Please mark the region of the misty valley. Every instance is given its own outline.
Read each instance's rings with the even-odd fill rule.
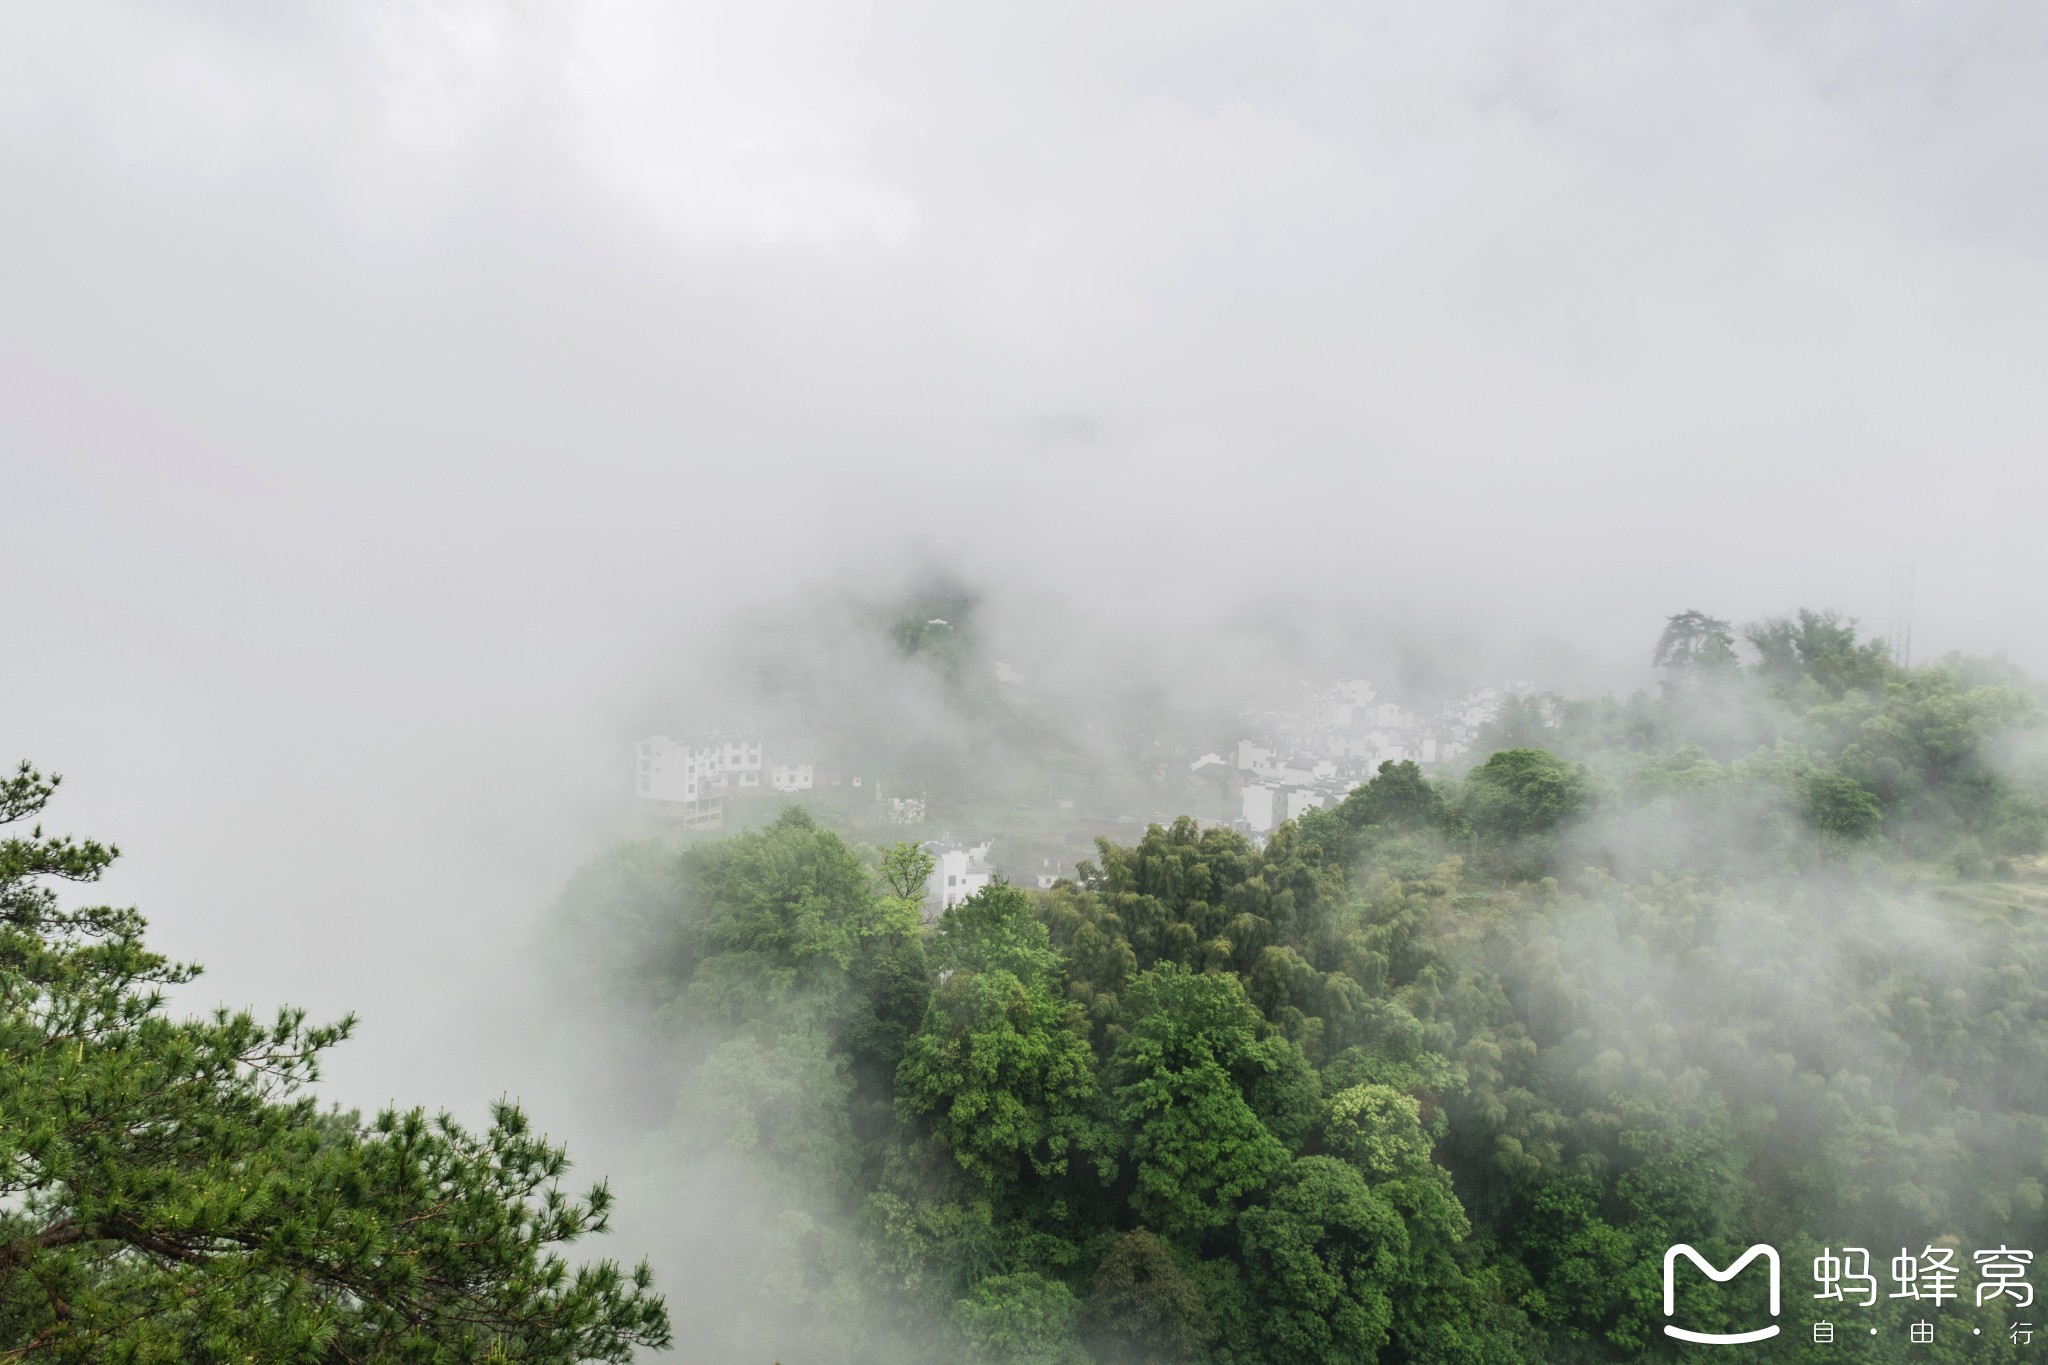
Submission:
[[[0,1365],[2048,1365],[2048,55],[2041,0],[1227,0],[979,5],[817,0],[27,0],[0,19]]]
[[[893,633],[906,686],[958,721],[901,738],[921,759],[881,778],[918,793],[931,836],[852,788],[730,796],[723,825],[627,841],[584,866],[558,901],[543,940],[559,1011],[602,1019],[575,1057],[634,1119],[648,1218],[687,1347],[703,1360],[1080,1362],[1607,1361],[1720,1356],[1663,1332],[1783,1328],[1750,1351],[1774,1360],[2034,1359],[2031,1255],[2048,1239],[2048,750],[2040,687],[2000,661],[1951,657],[1915,667],[1832,613],[1803,612],[1737,629],[1696,611],[1673,616],[1653,650],[1660,686],[1624,699],[1510,693],[1444,762],[1384,759],[1343,797],[1256,832],[1215,782],[1254,787],[1263,773],[1152,759],[1155,732],[1193,752],[1212,747],[1198,720],[1153,711],[1081,806],[1137,806],[1144,778],[1209,808],[1118,835],[1114,824],[1057,877],[1042,876],[1074,778],[1034,770],[1024,726],[1061,762],[1078,761],[1054,702],[1010,696],[969,626],[928,633],[922,608]],[[1682,1278],[1666,1313],[1663,1256],[1681,1243],[1722,1267],[1759,1242],[1783,1258],[1784,1311],[1768,1313],[1762,1284]],[[958,896],[933,874],[940,825],[971,820],[989,884]],[[1841,1290],[1842,1257],[1884,1281],[1881,1295]],[[1911,1273],[1923,1262],[1962,1268],[1934,1298]],[[2004,1291],[1976,1271],[1993,1263],[2022,1272]]]
[[[478,1127],[398,1105],[368,1117],[319,1102],[321,1060],[356,1028],[290,1010],[180,1018],[165,998],[197,973],[148,946],[136,911],[71,904],[117,851],[43,829],[58,783],[26,764],[1,787],[0,1360],[623,1361],[671,1346],[692,1361],[1052,1364],[1588,1361],[1715,1358],[1717,1335],[1774,1360],[2033,1360],[2035,1256],[2048,1228],[2048,717],[2041,688],[2003,661],[1950,656],[1918,666],[1833,613],[1803,611],[1742,629],[1692,610],[1670,618],[1652,653],[1657,690],[1582,700],[1525,687],[1470,693],[1429,722],[1353,682],[1296,706],[1238,714],[1016,689],[961,599],[943,632],[918,608],[813,675],[782,657],[780,705],[826,742],[819,763],[768,765],[754,742],[682,750],[694,773],[771,771],[774,782],[710,784],[580,867],[541,924],[524,1016],[605,1140],[597,1154],[618,1181],[573,1194],[565,1149],[509,1097]],[[946,871],[956,842],[913,826],[976,819],[972,877]],[[1208,811],[1130,825],[1103,811],[1181,798]],[[605,1232],[648,1259],[629,1269],[581,1244]],[[1284,750],[1370,734],[1367,750],[1325,759]],[[1095,821],[1092,848],[1053,875],[1054,852]],[[833,779],[852,763],[913,801]],[[1282,738],[1217,754],[1246,723]]]

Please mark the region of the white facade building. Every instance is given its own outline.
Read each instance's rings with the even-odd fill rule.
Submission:
[[[1311,789],[1296,788],[1286,791],[1286,819],[1291,821],[1296,819],[1307,810],[1324,808],[1328,799],[1325,794]]]
[[[745,788],[757,788],[761,785],[763,766],[763,745],[759,739],[734,738],[714,740],[714,745],[719,755],[721,784]]]
[[[638,742],[638,795],[656,800],[696,800],[712,792],[738,787],[760,787],[763,768],[762,743],[759,739],[727,739],[715,736],[696,742],[652,735]]]
[[[1264,834],[1271,831],[1276,826],[1275,811],[1276,788],[1265,784],[1247,784],[1242,791],[1242,819],[1249,832]]]
[[[1309,758],[1300,756],[1288,759],[1268,776],[1287,786],[1310,786],[1318,780],[1320,764]],[[1333,764],[1330,770],[1332,775],[1335,770]]]
[[[722,821],[722,796],[735,790],[761,789],[771,777],[776,791],[808,791],[816,780],[810,763],[784,763],[769,771],[764,761],[764,744],[760,738],[713,733],[685,739],[659,735],[642,738],[636,746],[636,793],[641,799],[680,809],[663,813],[680,814],[686,828],[716,828]]]
[[[697,752],[686,743],[666,736],[650,736],[637,743],[637,795],[645,799],[661,801],[684,801],[697,799],[702,788]]]
[[[993,879],[993,870],[987,862],[990,845],[985,841],[970,847],[932,848],[935,864],[927,884],[926,916],[933,919],[988,886]]]
[[[1338,798],[1334,791],[1307,786],[1282,787],[1268,784],[1248,784],[1241,790],[1242,812],[1241,826],[1246,832],[1257,835],[1268,834],[1282,822],[1295,820],[1308,810],[1329,808]]]
[[[716,745],[696,745],[666,736],[652,736],[641,739],[636,746],[636,794],[643,800],[654,802],[680,816],[685,828],[714,828],[722,821],[722,802],[718,794],[723,788],[720,751]]]

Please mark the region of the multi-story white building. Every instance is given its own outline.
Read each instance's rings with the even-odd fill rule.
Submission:
[[[990,885],[995,871],[987,861],[991,845],[985,841],[975,845],[964,847],[927,846],[936,862],[927,884],[926,918],[931,920]]]
[[[722,821],[721,750],[715,745],[696,745],[666,736],[650,736],[637,742],[636,794],[641,798],[671,808],[687,829],[714,828]]]
[[[1241,793],[1242,809],[1242,821],[1249,832],[1259,834],[1270,832],[1278,822],[1275,818],[1275,799],[1278,788],[1267,784],[1254,783],[1244,786]]]
[[[700,782],[693,752],[687,744],[664,736],[650,736],[637,743],[637,796],[651,800],[676,801],[696,799],[700,790]]]
[[[763,744],[759,739],[737,738],[719,738],[712,741],[712,746],[717,750],[719,759],[719,785],[743,788],[758,788],[761,784],[763,765]]]
[[[767,776],[777,791],[810,790],[816,781],[811,763],[785,763],[768,770],[761,738],[713,733],[679,740],[662,734],[641,739],[637,746],[636,792],[643,799],[673,808],[686,828],[716,828],[722,821],[722,797],[729,792],[761,789]]]

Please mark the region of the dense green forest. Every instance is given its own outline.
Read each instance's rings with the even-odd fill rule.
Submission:
[[[918,849],[855,846],[795,808],[765,827],[680,848],[653,840],[619,847],[582,869],[554,912],[548,961],[572,1000],[602,1001],[655,1064],[634,1075],[653,1149],[673,1163],[739,1161],[765,1188],[775,1232],[748,1243],[758,1295],[705,1308],[794,1361],[1176,1362],[1599,1361],[1727,1356],[1663,1336],[1662,1253],[1684,1241],[1722,1265],[1757,1241],[1785,1258],[1784,1330],[1756,1359],[2023,1360],[2048,1347],[2018,1342],[2016,1294],[1976,1304],[1974,1249],[2048,1249],[2048,760],[2040,692],[2004,663],[1954,658],[1908,669],[1833,614],[1804,612],[1742,631],[1691,611],[1673,618],[1654,649],[1662,686],[1627,699],[1522,698],[1503,713],[1460,778],[1389,764],[1339,806],[1282,826],[1263,844],[1185,819],[1112,843],[1048,893],[999,884],[924,925]],[[1682,1288],[1682,1317],[1695,1330],[1741,1330],[1764,1317],[1754,1276],[1721,1289],[1696,1276]],[[1893,1255],[1954,1249],[1960,1297],[1945,1304],[1889,1297]],[[1846,1246],[1869,1248],[1880,1297],[1816,1303],[1813,1259]],[[1815,1344],[1809,1325],[1825,1316],[1848,1345]],[[1937,1322],[1934,1344],[1908,1344],[1908,1322]]]

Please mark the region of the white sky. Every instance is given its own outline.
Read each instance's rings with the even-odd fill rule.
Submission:
[[[0,671],[0,748],[70,775],[55,825],[117,838],[129,853],[117,884],[229,1002],[364,1009],[368,1027],[336,1071],[342,1094],[475,1104],[506,1084],[461,1025],[574,859],[602,835],[635,708],[696,625],[925,557],[1075,611],[1077,636],[1180,636],[1260,611],[1338,632],[1366,620],[1489,643],[1497,660],[1572,686],[1633,685],[1663,615],[1693,605],[1743,620],[1803,604],[1840,606],[1882,630],[1892,567],[1918,562],[1917,652],[2001,650],[2048,670],[2042,377],[2048,297],[2048,10],[2020,3],[1053,3],[997,8],[933,4],[356,3],[331,7],[75,0],[0,7],[0,450],[10,628]],[[452,1023],[457,1042],[437,1061],[418,1040]]]

